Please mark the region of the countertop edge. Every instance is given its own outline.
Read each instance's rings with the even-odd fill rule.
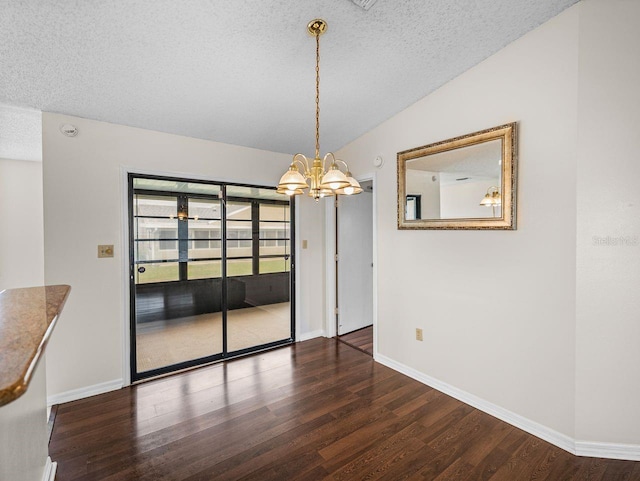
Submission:
[[[27,391],[32,375],[36,368],[45,351],[46,346],[56,325],[60,314],[65,304],[71,290],[71,286],[67,285],[46,286],[47,287],[66,287],[67,290],[62,300],[57,307],[57,311],[44,333],[37,347],[34,351],[31,358],[24,371],[16,381],[12,384],[0,389],[0,407],[8,404],[14,401],[20,397]]]

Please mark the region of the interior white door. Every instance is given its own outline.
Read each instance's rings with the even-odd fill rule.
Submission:
[[[337,268],[338,334],[342,335],[372,325],[373,319],[373,198],[371,186],[371,182],[363,182],[364,191],[360,194],[353,196],[340,196],[337,211],[337,251],[338,255]]]

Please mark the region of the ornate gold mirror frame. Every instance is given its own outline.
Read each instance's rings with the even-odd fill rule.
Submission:
[[[398,196],[397,205],[398,229],[493,229],[516,230],[516,173],[517,155],[516,122],[404,151],[397,153]]]

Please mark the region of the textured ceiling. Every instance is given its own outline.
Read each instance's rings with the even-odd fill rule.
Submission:
[[[40,111],[31,109],[18,108],[0,104],[0,158],[5,159],[36,161],[42,161],[42,115]]]
[[[313,154],[314,135],[314,41],[306,32],[306,22],[319,16],[328,22],[328,32],[321,39],[321,151],[337,150],[577,1],[571,0],[378,0],[368,12],[348,0],[191,0],[112,0],[108,1],[0,0],[0,103],[26,107],[280,152]]]

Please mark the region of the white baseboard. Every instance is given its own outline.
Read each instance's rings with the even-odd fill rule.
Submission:
[[[575,454],[580,456],[604,458],[625,460],[636,461],[640,461],[640,445],[621,444],[581,441],[575,441]]]
[[[47,397],[47,405],[50,406],[73,401],[119,389],[123,387],[123,379],[117,379],[115,380],[109,381],[89,386],[68,391],[52,395]]]
[[[50,457],[47,457],[47,458],[43,474],[42,481],[54,481],[57,468],[57,463],[52,461]]]
[[[313,331],[299,334],[298,338],[298,342],[300,342],[308,340],[315,338],[324,336],[324,330],[315,330],[317,331]]]
[[[375,360],[384,365],[463,402],[529,433],[575,455],[637,461],[640,460],[640,445],[614,444],[578,441],[568,436],[478,397],[434,378],[380,354],[375,354]]]

